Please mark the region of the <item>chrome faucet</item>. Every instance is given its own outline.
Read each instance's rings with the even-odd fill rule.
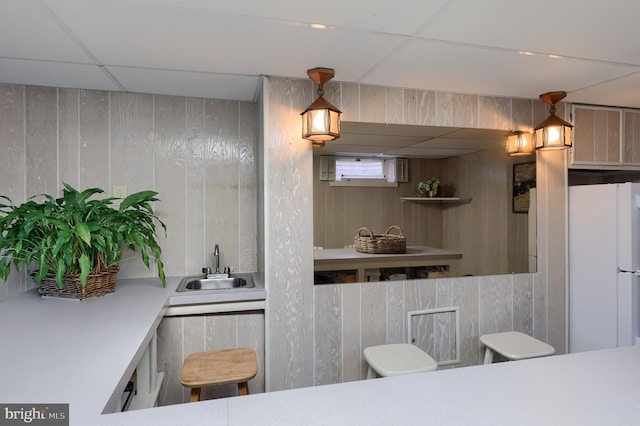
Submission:
[[[215,262],[215,274],[220,274],[219,265],[219,248],[218,244],[215,244],[214,251],[213,256],[214,254]]]
[[[203,267],[202,271],[206,279],[207,278],[214,278],[212,279],[221,278],[228,278],[231,272],[231,267],[225,267],[223,272],[220,271],[220,250],[218,244],[215,244],[214,251],[213,253],[215,266],[215,271],[212,272],[212,267]]]

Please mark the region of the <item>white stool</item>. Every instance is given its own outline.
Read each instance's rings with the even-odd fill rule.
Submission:
[[[437,370],[437,363],[426,353],[419,348],[411,344],[387,344],[376,346],[368,347],[364,349],[363,353],[369,367],[368,370],[367,379],[425,372]]]
[[[556,350],[551,346],[523,333],[511,331],[480,336],[480,340],[486,347],[484,360],[484,364],[489,364],[493,362],[495,352],[510,360],[518,360],[545,356],[553,354]]]

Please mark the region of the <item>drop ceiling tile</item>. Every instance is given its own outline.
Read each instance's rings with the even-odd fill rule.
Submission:
[[[434,148],[424,149],[411,147],[390,151],[385,153],[384,155],[401,157],[444,158],[452,157],[467,154],[478,151],[478,149],[444,149]]]
[[[640,73],[637,73],[601,84],[569,93],[566,100],[576,103],[594,103],[593,100],[597,98],[599,105],[613,105],[621,107],[640,108]]]
[[[55,87],[118,91],[120,89],[98,66],[92,65],[49,62],[40,61],[8,59],[0,58],[0,82],[6,83],[32,85],[51,86]]]
[[[360,156],[375,157],[380,156],[389,151],[397,148],[393,146],[373,146],[351,145],[345,144],[341,142],[342,137],[337,140],[329,142],[327,142],[323,148],[314,149],[314,155],[325,155],[348,156]]]
[[[460,130],[454,127],[436,127],[416,125],[412,125],[385,123],[354,122],[348,121],[341,121],[341,133],[347,136],[358,136],[375,135],[393,137],[413,137],[417,140],[432,137],[445,135]]]
[[[153,5],[155,7],[174,8],[249,16],[256,16],[283,21],[292,21],[304,23],[311,23],[398,34],[412,34],[441,7],[446,4],[448,0],[401,0],[392,2],[384,1],[373,2],[369,0],[325,0],[320,3],[312,3],[308,5],[297,0],[277,0],[261,1],[251,0],[217,1],[213,2],[209,0],[120,0],[125,3]]]
[[[439,138],[435,138],[427,141],[422,142],[411,147],[412,148],[417,148],[430,149],[434,148],[443,149],[478,150],[488,149],[497,145],[504,146],[507,138],[496,139],[492,140],[472,139]]]
[[[42,7],[34,0],[3,0],[0,10],[0,57],[8,58],[48,60],[91,63],[90,59],[65,31],[52,19],[46,8]]]
[[[417,143],[424,139],[423,137],[376,134],[355,134],[343,133],[341,137],[341,142],[348,145],[363,146],[369,145],[374,146],[384,146],[392,144],[396,146],[401,145],[405,146]]]
[[[634,42],[640,38],[640,26],[636,23],[640,12],[640,2],[624,0],[592,1],[587,2],[573,1],[539,0],[534,3],[498,0],[458,0],[447,4],[446,8],[418,34],[423,37],[487,46],[618,62],[630,64],[640,64],[640,52]]]
[[[588,61],[561,59],[554,59],[544,56],[531,56],[497,50],[417,40],[411,42],[382,64],[364,79],[363,83],[384,85],[390,82],[400,83],[405,87],[421,88],[460,93],[527,98],[536,98],[542,93],[553,90],[572,91],[601,81],[618,77],[632,72],[636,68],[605,63],[595,63]]]
[[[108,67],[108,69],[127,91],[170,95],[248,101],[254,101],[259,82],[259,76],[248,76],[185,72],[115,67]]]
[[[78,2],[71,0],[59,0],[50,3],[56,12],[81,39],[99,60],[106,65],[239,74],[290,76],[306,77],[306,69],[318,66],[336,68],[336,80],[355,81],[400,42],[398,38],[375,34],[334,29],[320,30],[290,23],[231,15],[223,15],[178,8],[153,8],[138,4],[106,1]]]

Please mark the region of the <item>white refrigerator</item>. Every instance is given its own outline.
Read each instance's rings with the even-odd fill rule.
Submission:
[[[569,187],[568,207],[569,289],[569,352],[578,352],[639,344],[640,272],[640,182],[619,184],[588,185]]]

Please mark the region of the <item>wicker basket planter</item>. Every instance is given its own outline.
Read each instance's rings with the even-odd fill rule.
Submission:
[[[117,275],[119,267],[115,266],[100,272],[89,274],[86,285],[83,289],[78,275],[66,275],[63,279],[64,286],[61,288],[57,285],[55,274],[47,274],[42,280],[38,287],[38,291],[41,296],[54,297],[78,300],[82,300],[107,294],[115,291]]]
[[[355,250],[362,253],[377,254],[398,254],[406,252],[406,240],[399,226],[394,225],[389,227],[385,233],[376,235],[368,228],[364,227],[360,229],[355,237],[355,242],[354,246]],[[397,230],[398,234],[393,234],[389,233],[394,229]]]

